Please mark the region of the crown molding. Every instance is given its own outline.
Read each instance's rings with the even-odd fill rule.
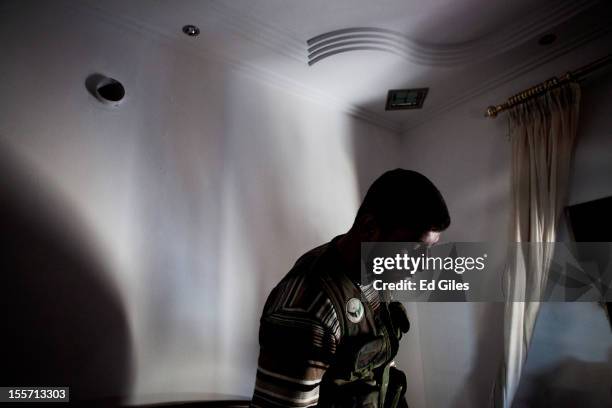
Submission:
[[[581,34],[564,43],[552,48],[548,51],[528,60],[505,71],[489,80],[482,83],[479,87],[473,88],[469,91],[449,100],[445,103],[423,110],[418,118],[412,121],[404,122],[401,132],[404,133],[428,122],[440,115],[468,101],[517,78],[553,60],[561,57],[576,49],[609,33],[612,32],[612,27],[603,27],[593,27],[588,31]]]
[[[236,27],[245,38],[258,38],[258,43],[275,50],[279,43],[284,44],[283,50],[292,50],[287,52],[295,60],[308,61],[308,52],[316,51],[316,45],[328,38],[330,45],[346,42],[342,37],[347,35],[363,35],[364,44],[347,46],[342,45],[329,51],[338,53],[348,48],[384,51],[401,56],[412,62],[426,66],[443,67],[454,67],[479,62],[508,51],[544,33],[599,4],[600,0],[563,0],[555,3],[553,7],[548,5],[540,8],[523,19],[494,35],[461,44],[439,45],[425,44],[412,41],[402,34],[391,30],[372,27],[354,28],[339,30],[314,37],[306,41],[308,48],[304,54],[303,44],[295,34],[267,25],[253,17],[247,18],[248,22]],[[588,32],[549,49],[530,59],[503,72],[470,91],[439,105],[421,111],[418,119],[398,124],[385,119],[385,115],[354,106],[344,109],[353,115],[378,125],[382,120],[386,123],[385,128],[394,131],[398,128],[401,133],[416,127],[461,104],[468,100],[513,80],[527,72],[540,66],[606,34],[610,29],[593,26]],[[229,20],[246,18],[236,10],[218,0],[214,0],[217,11]],[[274,44],[263,36],[253,37],[257,32],[268,32],[274,40]],[[372,40],[380,40],[381,44],[366,44]]]
[[[213,0],[211,4],[232,30],[243,37],[300,62],[308,62],[305,48],[309,47],[321,37],[327,36],[332,38],[347,31],[359,34],[371,34],[375,32],[383,34],[385,38],[361,37],[362,44],[352,44],[348,47],[341,45],[331,51],[332,55],[347,51],[368,49],[382,51],[398,55],[415,64],[436,67],[454,67],[481,61],[509,50],[536,36],[547,32],[553,27],[598,4],[600,0],[560,0],[552,6],[548,5],[539,8],[527,17],[492,35],[479,38],[468,42],[457,44],[429,44],[413,40],[399,32],[383,28],[371,27],[363,27],[345,28],[322,34],[305,41],[298,38],[296,34],[269,25],[253,16],[245,16],[228,2],[222,3],[218,0]],[[373,45],[374,40],[382,42]]]
[[[514,79],[523,74],[539,66],[607,33],[610,29],[594,27],[586,33],[556,46],[521,64],[513,67],[456,98],[452,98],[445,103],[422,110],[418,119],[401,124],[399,120],[392,120],[384,113],[378,113],[340,100],[325,92],[303,85],[296,81],[239,59],[225,52],[218,47],[196,45],[196,43],[184,41],[182,33],[169,33],[129,17],[115,14],[92,4],[82,3],[65,3],[66,7],[77,11],[90,13],[117,27],[130,31],[149,35],[163,42],[169,42],[178,49],[209,61],[220,61],[228,65],[232,70],[284,90],[294,95],[305,98],[319,104],[345,113],[399,134],[418,126],[466,101]],[[268,47],[294,61],[306,62],[307,52],[302,41],[283,31],[256,21],[252,18],[238,17],[226,6],[215,0],[211,2],[226,26],[237,32],[246,39]],[[547,30],[598,3],[596,0],[583,2],[578,6],[571,6],[572,1],[564,0],[549,14],[545,24],[546,30],[538,27],[538,32]],[[516,34],[521,33],[521,40],[514,41],[512,46],[507,46],[505,50],[524,42],[529,38],[533,38],[534,30],[529,28],[534,22],[528,22],[507,32]],[[534,19],[544,17],[535,15]]]
[[[233,71],[250,77],[261,82],[283,90],[291,94],[311,101],[325,107],[339,111],[398,134],[401,132],[401,124],[369,110],[343,101],[317,89],[303,85],[298,82],[255,65],[238,59],[217,47],[210,46],[204,47],[194,42],[184,41],[183,34],[169,33],[151,26],[140,21],[126,16],[114,14],[102,8],[83,3],[63,3],[65,7],[73,12],[89,14],[117,28],[142,35],[146,35],[163,43],[168,43],[185,53],[209,62],[221,62]],[[307,54],[302,52],[301,63]]]
[[[415,42],[414,48],[416,58],[425,65],[445,67],[470,64],[484,60],[512,49],[542,34],[549,32],[552,28],[597,5],[600,0],[586,0],[582,1],[570,0],[563,0],[557,2],[552,8],[548,5],[530,13],[528,17],[520,20],[516,23],[509,26],[490,36],[486,36],[463,44],[447,45],[435,45]]]

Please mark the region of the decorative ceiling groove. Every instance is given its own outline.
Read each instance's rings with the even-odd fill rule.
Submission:
[[[307,44],[310,46],[331,38],[333,42],[335,37],[349,34],[349,38],[359,35],[364,36],[386,35],[387,38],[403,41],[405,38],[403,34],[392,30],[382,28],[370,27],[357,27],[353,28],[348,28],[336,30],[322,34],[307,40]]]
[[[322,40],[324,36],[339,36],[343,34],[358,34],[374,40],[373,35],[386,35],[388,40],[395,44],[389,48],[368,46],[368,49],[390,52],[403,57],[412,62],[420,65],[445,67],[463,65],[480,61],[513,48],[538,35],[546,32],[556,25],[596,5],[600,0],[560,0],[553,6],[547,5],[532,12],[528,18],[523,19],[494,35],[459,44],[429,44],[412,40],[402,33],[384,28],[366,27],[345,28],[318,35],[307,41],[308,53],[313,44]],[[251,15],[247,16],[226,3],[215,0],[209,3],[214,6],[216,12],[225,19],[232,30],[246,38],[292,58],[304,62],[305,51],[303,42],[294,33],[268,25]]]
[[[352,28],[342,29],[322,34],[307,40],[308,50],[308,64],[312,65],[328,57],[342,53],[359,50],[373,50],[382,51],[402,56],[410,53],[405,37],[400,33],[395,32],[391,30],[371,27],[364,27],[360,28]]]
[[[389,48],[382,47],[384,46],[368,45],[367,44],[356,46],[339,48],[322,54],[317,57],[309,58],[308,63],[309,65],[313,65],[321,60],[329,57],[335,55],[348,52],[355,51],[361,51],[365,50],[374,51],[381,51],[400,56],[400,57],[404,55],[400,52]]]
[[[90,3],[71,3],[65,4],[69,8],[89,12],[101,17],[108,23],[129,31],[149,34],[165,42],[170,42],[181,50],[209,61],[221,61],[229,65],[232,70],[246,74],[261,81],[329,107],[339,110],[396,133],[401,133],[421,124],[467,100],[514,79],[524,73],[583,44],[606,34],[611,29],[594,28],[590,32],[543,51],[540,55],[487,81],[458,97],[448,99],[445,103],[424,108],[417,120],[407,122],[403,126],[385,114],[381,114],[341,100],[326,92],[304,85],[284,76],[243,61],[211,44],[199,45],[195,43],[182,41],[182,33],[168,32],[135,19],[110,12]],[[256,23],[245,23],[251,18],[235,20],[229,27],[232,31],[240,31],[246,38],[266,47],[272,47],[275,52],[282,48],[281,54],[303,64],[307,54],[302,41],[293,38],[288,43],[281,30],[267,28]],[[551,15],[564,16],[545,18],[546,27],[538,30],[544,32],[599,2],[595,1],[580,2],[580,8],[572,1],[563,1],[563,7],[556,7]],[[392,52],[402,47],[397,35],[389,30],[378,29],[365,33],[352,33],[352,35],[361,35],[360,39],[387,40],[389,44],[395,45],[395,50],[390,47],[385,51]],[[234,12],[222,5],[218,11],[219,18],[231,20],[236,19]],[[344,34],[330,37],[325,40],[330,42],[324,45],[317,43],[321,47],[330,45],[348,35]],[[522,30],[530,39],[536,34],[525,24]],[[253,31],[257,31],[257,36],[249,36]],[[524,43],[523,39],[514,45]],[[220,5],[215,1],[215,7]],[[285,44],[280,48],[279,43]]]
[[[385,34],[379,33],[368,33],[364,34],[357,34],[343,35],[326,40],[320,41],[313,43],[314,45],[310,46],[307,51],[310,53],[324,47],[340,41],[350,41],[363,38],[363,39],[380,40],[387,40],[391,42],[397,41],[397,39]],[[311,40],[308,40],[309,46]]]
[[[405,56],[413,62],[425,65],[437,65],[444,66],[476,61],[478,58],[487,57],[503,52],[549,30],[554,26],[597,4],[600,0],[561,0],[553,7],[547,6],[533,12],[529,18],[524,19],[493,36],[460,44],[439,45],[422,43],[411,40],[401,33],[389,29],[368,27],[362,28],[350,28],[337,30],[314,37],[307,41],[307,44],[320,41],[323,36],[346,34],[353,34],[349,37],[389,40],[396,48],[405,50]],[[208,3],[215,11],[219,20],[234,33],[302,63],[306,54],[302,40],[292,33],[269,25],[251,16],[244,16],[236,9],[218,0],[213,0]],[[341,38],[330,38],[332,44]],[[306,51],[311,52],[312,47]]]
[[[387,46],[392,48],[396,48],[399,50],[403,50],[402,46],[389,41],[384,40],[364,38],[359,40],[351,41],[341,41],[324,47],[320,47],[313,51],[308,55],[309,59],[319,56],[328,52],[335,49],[351,46],[366,45],[374,45]]]
[[[553,8],[547,6],[533,12],[527,17],[508,27],[500,30],[497,34],[461,44],[449,45],[417,44],[416,50],[426,58],[426,56],[444,58],[458,58],[462,56],[476,57],[484,52],[501,53],[520,44],[548,31],[555,26],[596,5],[600,0],[588,0],[582,1],[564,0],[558,2]]]
[[[361,50],[373,50],[386,52],[400,56],[415,64],[441,67],[460,66],[481,61],[504,52],[548,31],[553,27],[598,3],[597,0],[580,1],[570,0],[565,0],[557,3],[555,8],[546,7],[537,11],[530,17],[492,36],[461,44],[437,45],[420,43],[412,40],[403,34],[389,29],[373,27],[363,27],[345,28],[321,34],[307,40],[308,64],[312,65],[331,56],[347,52]]]
[[[63,7],[74,12],[92,15],[117,28],[130,32],[149,35],[162,43],[170,43],[179,50],[207,61],[222,62],[235,72],[243,74],[269,85],[276,87],[292,94],[309,100],[323,106],[340,111],[397,134],[401,132],[401,125],[385,116],[376,113],[353,104],[345,102],[327,93],[303,85],[286,77],[274,73],[233,57],[223,52],[217,47],[202,47],[193,42],[187,42],[183,41],[184,34],[171,34],[121,15],[110,13],[103,9],[85,3],[66,3]]]
[[[449,47],[443,47],[439,50],[434,51],[439,58],[456,58],[464,61],[469,59],[478,60],[504,52],[549,31],[559,24],[596,5],[600,1],[596,0],[579,1],[571,0],[558,1],[554,8],[547,6],[531,14],[526,18],[490,37],[486,37],[466,44]],[[426,53],[428,48],[436,48],[424,45],[423,47]]]
[[[417,127],[446,112],[470,100],[502,85],[512,81],[524,74],[552,60],[560,57],[581,46],[612,32],[612,27],[593,27],[592,29],[531,59],[502,73],[491,79],[482,83],[480,86],[462,94],[456,98],[451,98],[446,102],[423,110],[417,119],[405,123],[402,127],[402,133]]]

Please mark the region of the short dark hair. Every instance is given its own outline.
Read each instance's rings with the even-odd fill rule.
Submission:
[[[370,186],[356,216],[356,222],[366,214],[371,215],[383,230],[389,231],[400,227],[411,228],[418,232],[435,231],[444,231],[450,224],[450,218],[446,204],[440,192],[428,178],[417,172],[398,168],[384,173]]]

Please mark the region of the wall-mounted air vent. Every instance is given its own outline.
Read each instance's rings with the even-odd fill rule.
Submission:
[[[415,109],[421,109],[426,96],[428,92],[428,88],[420,88],[417,89],[389,90],[385,109],[388,110]]]

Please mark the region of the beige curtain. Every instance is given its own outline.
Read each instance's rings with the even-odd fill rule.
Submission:
[[[512,238],[517,242],[543,243],[555,242],[558,223],[566,203],[570,165],[576,133],[579,109],[580,89],[577,84],[571,83],[549,91],[544,95],[513,108],[509,113],[509,125],[512,148],[512,175],[513,197]],[[504,333],[505,337],[504,358],[493,394],[494,407],[510,408],[519,383],[539,309],[539,302],[517,302],[507,301],[505,309]],[[552,245],[530,245],[530,250],[513,252],[508,261],[505,286],[509,299],[537,299],[545,292],[552,255]]]

